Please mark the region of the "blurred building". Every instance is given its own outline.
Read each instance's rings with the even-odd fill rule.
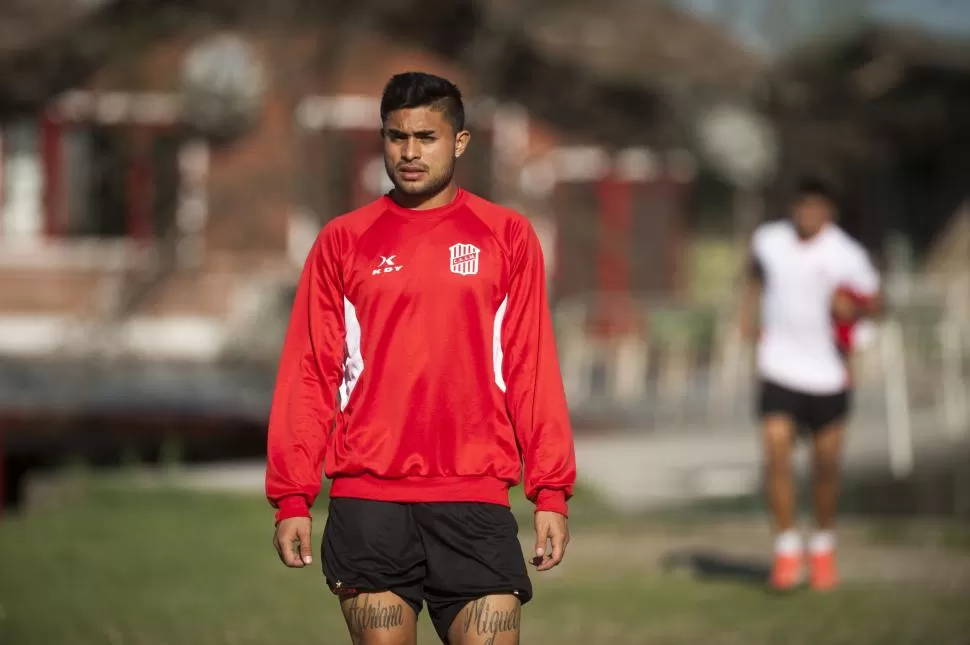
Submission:
[[[643,292],[667,297],[686,288],[687,213],[696,165],[679,111],[700,92],[737,91],[754,82],[761,64],[713,27],[668,7],[614,3],[561,7],[543,3],[436,3],[438,24],[415,19],[409,11],[373,3],[367,16],[327,9],[241,8],[231,17],[221,16],[219,3],[189,2],[181,14],[164,3],[118,1],[66,22],[33,43],[28,40],[5,59],[3,143],[0,266],[0,352],[24,356],[107,351],[158,358],[217,359],[224,351],[274,352],[278,336],[247,335],[247,327],[293,277],[319,224],[386,191],[376,127],[378,93],[394,72],[419,68],[454,78],[470,98],[474,144],[461,166],[463,184],[486,197],[514,205],[533,215],[546,243],[556,298]],[[213,59],[212,66],[239,69],[244,84],[247,63],[260,85],[256,118],[222,142],[198,134],[199,100],[182,93],[198,44],[221,32],[230,18],[251,60]],[[211,70],[211,84],[228,81]],[[74,70],[63,59],[77,57]],[[642,38],[643,26],[656,37]]]
[[[418,3],[254,2],[119,0],[83,4],[61,0],[17,4],[18,30],[0,51],[0,405],[7,449],[17,458],[9,482],[35,461],[55,458],[54,445],[80,450],[92,442],[111,452],[151,424],[160,433],[195,433],[203,420],[247,423],[250,449],[259,449],[267,398],[297,274],[321,224],[387,191],[377,127],[379,94],[391,74],[420,68],[455,80],[468,96],[473,145],[460,166],[462,184],[483,196],[519,208],[531,217],[543,241],[556,305],[578,303],[584,312],[574,326],[581,344],[586,334],[640,333],[629,303],[635,295],[674,299],[687,291],[688,226],[698,162],[691,152],[689,109],[712,95],[744,93],[763,65],[715,28],[669,7],[654,4],[434,1]]]

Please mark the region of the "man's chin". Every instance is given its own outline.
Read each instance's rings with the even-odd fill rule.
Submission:
[[[448,183],[440,183],[428,180],[413,182],[401,181],[399,180],[394,182],[395,190],[401,194],[411,197],[432,197],[442,190]]]
[[[395,190],[402,194],[413,196],[419,196],[431,193],[432,192],[426,182],[397,182],[395,185]]]

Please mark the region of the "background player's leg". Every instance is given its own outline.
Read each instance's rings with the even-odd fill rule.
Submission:
[[[790,589],[801,582],[803,569],[803,557],[801,539],[795,528],[795,517],[797,504],[792,464],[792,452],[796,431],[795,423],[790,415],[774,413],[763,416],[763,440],[765,459],[766,491],[775,531],[774,560],[771,573],[770,583],[773,588],[781,591]]]
[[[844,423],[838,422],[826,426],[814,435],[812,462],[813,471],[812,484],[813,504],[817,528],[809,542],[811,573],[810,581],[813,589],[827,589],[837,585],[837,574],[835,562],[835,548],[834,525],[837,512],[840,489],[840,468],[842,447],[845,428]]]
[[[774,529],[777,533],[793,530],[795,525],[796,495],[792,463],[792,452],[796,429],[790,416],[782,414],[771,414],[764,417],[762,426],[763,444],[765,459],[766,492],[771,512]]]
[[[354,645],[416,645],[416,614],[407,602],[392,592],[380,592],[378,593],[364,593],[340,599],[341,608]]]
[[[817,526],[820,531],[829,531],[833,529],[837,511],[840,488],[840,471],[841,455],[844,433],[844,423],[836,423],[828,426],[813,435],[813,453],[812,466],[813,470],[812,485],[814,510]]]
[[[512,594],[486,596],[468,603],[455,619],[448,632],[449,645],[518,645],[521,608],[519,599]]]

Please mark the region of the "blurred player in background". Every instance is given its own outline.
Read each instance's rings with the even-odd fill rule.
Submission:
[[[742,308],[742,329],[750,338],[757,339],[757,369],[760,380],[758,409],[761,420],[766,467],[767,494],[775,530],[775,557],[770,582],[773,588],[784,591],[802,583],[805,562],[803,541],[795,526],[797,505],[792,464],[793,443],[798,436],[808,436],[812,445],[812,489],[816,527],[807,544],[810,585],[820,591],[837,585],[834,526],[839,494],[840,462],[846,420],[852,400],[851,353],[859,331],[857,322],[878,311],[880,278],[863,248],[836,225],[836,201],[827,187],[819,180],[807,179],[799,184],[789,219],[762,224],[755,232],[752,239],[749,284]]]
[[[280,363],[269,426],[266,486],[269,501],[277,510],[276,548],[285,564],[298,568],[312,563],[310,507],[320,491],[323,472],[332,482],[323,543],[323,567],[329,588],[338,596],[354,645],[414,645],[417,616],[425,602],[441,640],[452,645],[511,645],[518,642],[520,607],[533,596],[509,501],[508,489],[524,479],[524,494],[536,505],[534,565],[543,572],[561,562],[568,541],[567,506],[575,478],[575,454],[546,295],[543,257],[536,234],[524,216],[464,191],[454,181],[455,164],[469,143],[461,94],[451,82],[428,74],[410,73],[392,77],[384,91],[380,112],[386,169],[395,186],[388,195],[326,224],[310,252],[299,284]]]

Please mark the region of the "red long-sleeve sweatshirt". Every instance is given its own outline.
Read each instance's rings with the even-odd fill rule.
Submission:
[[[266,492],[278,520],[307,514],[321,488],[322,472],[332,481],[330,496],[404,502],[467,501],[508,505],[508,489],[521,481],[524,461],[526,495],[539,509],[565,513],[575,478],[575,455],[546,294],[543,257],[536,234],[524,216],[461,190],[448,206],[415,212],[401,207],[387,196],[326,224],[308,255],[298,287],[279,367],[269,423]]]

